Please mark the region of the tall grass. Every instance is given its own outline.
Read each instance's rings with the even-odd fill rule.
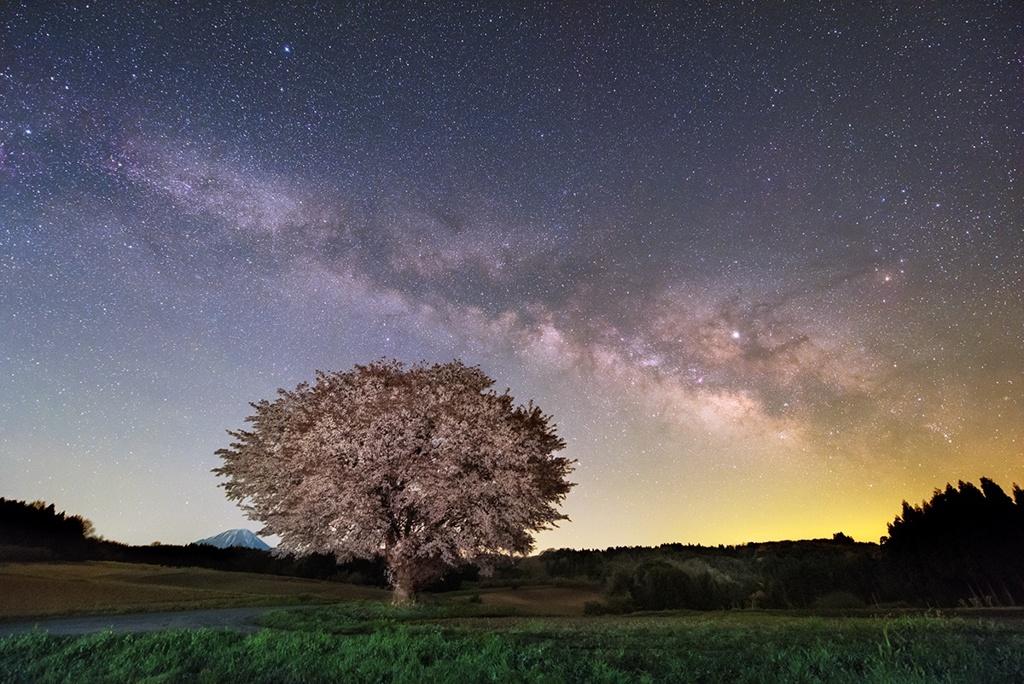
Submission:
[[[0,639],[0,682],[492,682],[1024,682],[1024,633],[1018,628],[937,618],[764,621],[748,625],[711,620],[674,625],[654,619],[636,625],[624,620],[582,620],[569,628],[537,619],[529,627],[481,630],[415,622],[438,617],[415,609],[392,613],[384,607],[368,609],[362,624],[351,609],[333,617],[327,613],[306,624],[281,619],[294,632],[267,629],[252,635],[221,631],[178,631],[137,635],[95,634],[77,638],[32,633]],[[362,632],[350,629],[355,623],[367,626]]]

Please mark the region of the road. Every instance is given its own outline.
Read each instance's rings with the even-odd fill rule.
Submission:
[[[72,635],[105,631],[124,632],[146,632],[176,629],[228,629],[252,633],[260,629],[255,621],[258,616],[270,611],[286,608],[282,606],[269,607],[252,607],[205,610],[196,610],[59,618],[51,619],[47,618],[28,621],[0,622],[0,637],[39,630],[53,634]]]

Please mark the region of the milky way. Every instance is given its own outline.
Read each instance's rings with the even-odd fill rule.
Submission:
[[[23,1],[0,7],[0,495],[49,502],[92,519],[101,535],[129,543],[186,542],[250,523],[226,501],[210,468],[254,401],[313,378],[314,370],[343,370],[381,357],[476,364],[523,402],[532,399],[553,416],[579,465],[565,510],[573,521],[540,536],[538,546],[600,547],[671,542],[726,543],[845,534],[876,541],[905,499],[918,502],[947,481],[985,477],[1024,484],[1024,218],[1020,163],[1024,160],[1023,25],[1014,2],[955,5],[877,3],[853,7],[626,3],[498,9],[489,3],[318,4],[269,12],[241,3],[79,3],[65,6]]]

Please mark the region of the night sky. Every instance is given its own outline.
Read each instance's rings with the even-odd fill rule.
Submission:
[[[1018,2],[878,3],[523,3],[304,3],[138,3],[5,2],[0,8],[0,497],[46,501],[91,519],[104,537],[134,544],[188,542],[234,527],[260,528],[226,499],[211,468],[254,402],[326,372],[380,359],[477,364],[522,403],[532,399],[553,416],[578,465],[564,510],[573,521],[539,536],[537,548],[761,541],[846,535],[877,542],[905,499],[917,504],[946,483],[988,476],[1006,487],[1024,482],[1024,18]]]

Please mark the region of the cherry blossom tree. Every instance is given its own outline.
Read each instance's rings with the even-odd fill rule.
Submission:
[[[382,360],[344,372],[317,373],[315,384],[302,383],[293,391],[279,390],[277,400],[254,403],[249,429],[228,432],[235,442],[216,452],[224,464],[213,471],[223,477],[228,498],[239,502],[250,518],[265,523],[261,534],[279,535],[283,552],[330,552],[340,559],[385,557],[396,602],[414,601],[418,591],[464,563],[478,563],[485,571],[496,556],[528,553],[534,546],[532,534],[568,519],[556,509],[574,484],[565,480],[576,462],[554,454],[565,447],[550,418],[532,403],[517,407],[507,390],[500,395],[490,389],[495,383],[476,367],[467,367],[459,361],[441,365],[411,365]]]

